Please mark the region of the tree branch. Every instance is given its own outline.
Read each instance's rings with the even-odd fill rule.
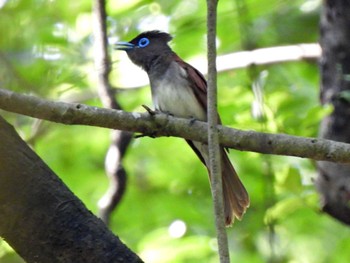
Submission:
[[[320,65],[321,76],[320,89],[320,99],[323,104],[331,104],[334,110],[322,120],[320,128],[320,137],[345,142],[350,142],[350,123],[349,125],[350,112],[349,99],[344,95],[350,93],[350,82],[347,80],[350,73],[350,19],[348,15],[350,11],[349,2],[339,1],[323,1],[322,10],[320,20],[320,43],[322,47],[323,53]],[[350,165],[338,164],[333,164],[326,162],[318,162],[318,175],[315,181],[316,187],[321,195],[322,209],[333,217],[350,226],[350,208],[349,204],[350,198]]]
[[[207,142],[207,124],[203,122],[186,119],[177,118],[163,114],[158,114],[151,116],[147,113],[129,112],[108,109],[89,106],[82,104],[49,101],[34,96],[21,94],[0,88],[0,109],[37,118],[59,123],[66,124],[85,125],[124,130],[142,133],[146,135],[159,136],[174,136],[196,141]],[[345,143],[322,139],[300,137],[281,134],[273,134],[250,131],[244,131],[219,125],[218,126],[220,144],[226,147],[239,150],[250,151],[266,154],[282,155],[345,163],[350,163],[350,145]]]
[[[213,198],[215,221],[219,258],[221,263],[229,263],[230,259],[227,235],[225,227],[224,205],[223,200],[223,196],[222,173],[220,148],[217,125],[218,123],[217,98],[217,79],[216,56],[216,36],[217,14],[217,8],[218,0],[207,0],[207,43],[208,49],[207,53],[208,61],[208,87],[207,91],[208,113],[208,137],[209,159],[209,166],[211,181],[211,190]]]
[[[0,213],[1,217],[0,224],[0,236],[6,240],[27,263],[58,263],[69,262],[82,263],[97,262],[101,263],[120,262],[143,262],[140,258],[123,244],[120,240],[109,231],[104,223],[86,209],[84,205],[63,183],[54,173],[19,136],[11,126],[0,116],[0,136],[1,140],[0,147]]]
[[[117,206],[124,194],[126,188],[127,174],[122,162],[128,147],[132,139],[133,134],[127,131],[115,130],[111,130],[111,142],[105,158],[105,170],[109,180],[109,188],[102,198],[98,201],[99,211],[99,216],[108,226],[111,213]],[[94,36],[95,64],[97,76],[97,88],[100,100],[105,108],[118,109],[120,111],[121,107],[115,97],[115,93],[111,87],[109,80],[110,66],[110,60],[108,54],[108,45],[106,27],[106,18],[107,16],[105,8],[106,2],[105,0],[94,0],[93,10],[94,24]]]
[[[311,44],[301,44],[293,45],[262,48],[250,51],[241,51],[219,56],[217,59],[218,71],[224,71],[236,69],[245,68],[254,65],[265,65],[304,60],[314,60],[318,59],[321,55],[321,49],[319,44],[309,43]]]

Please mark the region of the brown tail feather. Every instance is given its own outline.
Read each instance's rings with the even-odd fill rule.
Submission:
[[[226,225],[231,225],[236,217],[240,220],[248,207],[249,207],[250,203],[249,197],[247,192],[244,186],[240,180],[225,151],[223,147],[221,150],[222,165],[221,163],[222,173],[223,192],[224,204],[225,215],[226,221]]]
[[[244,186],[240,180],[226,153],[224,148],[222,147],[220,152],[222,161],[221,165],[222,171],[223,196],[224,200],[224,208],[226,223],[227,226],[231,225],[234,221],[235,218],[241,219],[244,214],[246,210],[249,206],[250,202],[248,194]],[[208,167],[207,163],[209,162],[208,151],[208,145],[199,142],[191,141],[187,140],[188,143],[195,152],[202,162]]]

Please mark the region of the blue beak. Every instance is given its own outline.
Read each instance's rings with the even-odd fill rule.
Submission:
[[[124,51],[130,50],[136,47],[135,46],[135,45],[131,43],[127,42],[117,42],[115,45],[115,49],[120,50],[126,50]]]

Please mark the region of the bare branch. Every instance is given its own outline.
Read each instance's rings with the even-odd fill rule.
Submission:
[[[16,93],[5,89],[0,89],[0,109],[54,122],[65,124],[85,125],[138,132],[148,135],[159,136],[173,136],[198,141],[207,142],[207,124],[203,122],[186,119],[177,118],[163,114],[157,114],[152,116],[147,113],[128,112],[95,107],[79,104],[49,101],[33,96]],[[350,145],[348,144],[329,140],[312,138],[307,138],[282,134],[273,134],[250,131],[244,131],[219,125],[218,127],[220,144],[226,147],[239,150],[250,151],[267,154],[294,156],[311,159],[346,163],[350,163]]]
[[[113,130],[111,133],[111,142],[105,158],[105,170],[109,180],[109,187],[107,191],[99,201],[99,214],[102,220],[108,225],[111,213],[117,206],[124,194],[126,186],[127,174],[124,168],[122,161],[132,137],[132,133],[127,131]],[[115,97],[114,91],[111,87],[109,80],[110,66],[110,60],[108,54],[108,46],[106,28],[106,18],[107,16],[105,8],[106,2],[105,0],[94,0],[93,10],[94,24],[94,28],[95,64],[97,76],[97,88],[100,100],[101,100],[104,107],[114,109],[122,109]]]
[[[207,43],[208,49],[207,53],[208,61],[208,96],[207,94],[208,102],[208,131],[209,165],[211,180],[211,190],[213,198],[215,221],[219,258],[221,263],[229,263],[230,259],[227,235],[225,227],[223,195],[222,174],[220,147],[218,135],[218,130],[217,126],[218,122],[217,105],[217,79],[216,56],[216,35],[217,13],[217,8],[218,0],[207,0]]]
[[[311,43],[312,44],[303,44],[284,46],[264,48],[254,50],[250,51],[242,51],[220,56],[219,55],[217,59],[218,71],[223,71],[244,68],[254,65],[266,65],[279,63],[296,61],[305,60],[315,60],[319,58],[321,54],[321,49],[319,45]]]

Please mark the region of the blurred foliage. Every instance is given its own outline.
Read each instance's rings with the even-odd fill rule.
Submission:
[[[218,262],[211,196],[206,171],[184,141],[174,138],[142,138],[133,140],[125,160],[125,165],[129,174],[127,191],[111,222],[111,228],[121,239],[147,262]],[[318,198],[312,183],[316,171],[312,161],[289,157],[260,155],[256,153],[230,150],[230,155],[251,197],[251,205],[243,221],[235,223],[228,231],[230,251],[233,262],[295,262],[308,263],[345,262],[350,256],[349,229],[319,212]],[[56,100],[75,101],[100,106],[96,91],[93,61],[91,1],[1,0],[0,5],[0,71],[1,87]],[[316,62],[294,62],[219,73],[219,108],[224,124],[237,128],[276,133],[285,133],[303,136],[317,136],[319,121],[331,109],[320,107],[318,100],[318,70]],[[97,202],[107,188],[108,182],[103,169],[104,157],[109,141],[109,131],[101,128],[62,125],[38,121],[18,115],[2,112],[36,151],[90,209],[97,214]],[[219,1],[218,28],[218,53],[223,54],[248,49],[288,44],[314,42],[318,41],[318,23],[321,0],[288,0],[235,0],[231,1]],[[111,40],[129,40],[141,31],[151,29],[167,30],[175,36],[172,45],[176,52],[187,61],[196,56],[205,56],[206,8],[204,1],[194,0],[183,1],[117,0],[108,2],[108,30]],[[117,98],[127,111],[142,111],[141,104],[151,105],[150,90],[146,88],[118,89]],[[22,262],[5,242],[0,241],[0,262]],[[114,69],[126,57],[111,49]],[[120,74],[115,69],[111,76],[111,82],[118,86]]]

